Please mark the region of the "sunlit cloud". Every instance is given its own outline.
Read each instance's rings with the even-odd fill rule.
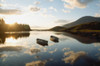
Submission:
[[[0,8],[0,14],[8,15],[17,14],[15,15],[20,14],[21,14],[21,11],[17,9],[4,9]]]
[[[64,5],[65,8],[71,8],[69,9],[80,8],[86,8],[88,4],[96,0],[62,0],[65,2]]]
[[[30,11],[35,12],[39,11],[41,9],[39,7],[33,6],[29,6]]]
[[[57,12],[57,9],[51,6],[49,9],[54,11]]]
[[[61,10],[65,13],[70,13],[70,11],[68,10],[63,9]]]
[[[39,1],[35,1],[34,3],[35,5],[39,5],[41,3]]]
[[[0,3],[0,14],[5,15],[18,15],[22,13],[22,11],[21,10],[17,8],[18,4],[12,4],[4,3]],[[3,1],[4,1],[5,0],[3,0]],[[20,5],[20,7],[21,7],[21,6]]]
[[[53,2],[55,0],[48,0],[49,2]]]
[[[62,19],[58,19],[60,20],[56,20],[55,23],[61,25],[63,25],[69,23],[70,21]]]
[[[100,13],[96,13],[95,16],[96,17],[100,17]]]
[[[4,5],[0,3],[0,7],[2,7]]]
[[[6,1],[4,0],[0,0],[2,2]]]

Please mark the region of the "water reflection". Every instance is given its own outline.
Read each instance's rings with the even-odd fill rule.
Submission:
[[[60,42],[58,40],[54,40],[50,39],[52,41],[56,43]]]
[[[7,57],[7,55],[5,54],[0,54],[0,58]]]
[[[100,34],[100,33],[95,33],[95,35],[91,36],[93,35],[89,36],[91,35],[87,35],[88,33],[78,34],[66,33],[62,33],[59,35],[63,34],[64,36],[68,36],[73,38],[81,42],[82,43],[89,44],[94,43],[98,43],[99,42],[100,44],[100,36],[96,36],[99,34]],[[89,34],[90,34],[91,33],[89,33]],[[84,35],[83,36],[83,34],[84,34]]]
[[[5,43],[5,41],[8,41],[9,42],[11,41],[11,42],[16,42],[16,39],[18,39],[18,38],[25,38],[25,37],[29,37],[30,36],[30,33],[29,32],[6,32],[6,33],[0,33],[0,44],[4,44]],[[8,37],[9,39],[7,39]],[[7,40],[6,39],[7,39]]]
[[[52,59],[48,59],[46,60],[40,60],[34,61],[27,63],[26,62],[26,66],[44,66],[48,63],[47,62],[54,60]]]
[[[5,44],[0,45],[0,66],[100,66],[100,43],[96,38],[95,40],[92,38],[84,36],[84,38],[80,34],[80,36],[78,35],[66,33],[60,32],[49,32],[34,31],[29,32],[31,33],[27,33],[27,32],[23,34],[24,33],[8,33],[4,34],[0,35],[0,38],[3,35],[5,35],[2,37],[5,37]],[[44,46],[36,43],[36,39],[38,38],[42,38],[47,40],[48,42],[48,46]],[[51,35],[54,35],[58,37],[59,38],[59,42],[57,43],[51,41],[50,38]],[[99,43],[94,43],[97,42]],[[91,43],[93,44],[88,44]],[[26,38],[23,38],[24,37]]]
[[[69,63],[74,64],[77,60],[78,59],[81,57],[86,55],[86,52],[82,51],[74,53],[76,52],[73,51],[68,51],[70,52],[65,52],[64,55],[69,57],[65,57],[63,60],[66,62],[64,63]]]
[[[5,47],[0,47],[0,52],[9,51],[19,51],[23,48],[20,46],[3,46]]]
[[[45,66],[45,65],[47,62],[47,60],[42,61],[40,60],[36,61],[33,61],[26,64],[26,66]]]
[[[37,54],[37,53],[41,52],[41,50],[37,48],[34,48],[30,49],[24,52],[25,53],[31,55]]]
[[[74,66],[100,66],[100,61],[98,60],[92,59],[94,58],[89,57],[87,53],[83,51],[76,52],[72,51],[68,51],[70,52],[65,52],[64,55],[66,56],[68,56],[63,59],[65,63],[69,63],[73,65]]]
[[[48,46],[48,44],[44,44],[36,43],[39,45],[44,46]]]

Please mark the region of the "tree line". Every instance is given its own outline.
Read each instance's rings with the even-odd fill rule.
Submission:
[[[2,32],[7,31],[30,31],[31,30],[29,25],[25,24],[18,24],[17,22],[12,25],[8,24],[5,23],[4,19],[0,19],[0,31],[4,31]]]

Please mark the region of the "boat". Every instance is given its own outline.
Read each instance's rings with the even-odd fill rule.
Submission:
[[[41,39],[37,38],[36,41],[37,39],[37,44],[44,46],[48,46],[48,41],[46,40]]]
[[[50,40],[54,42],[59,42],[59,38],[55,36],[50,36]]]

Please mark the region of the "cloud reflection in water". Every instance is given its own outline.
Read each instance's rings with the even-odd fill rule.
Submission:
[[[68,51],[70,52],[65,52],[64,55],[67,56],[69,56],[63,59],[65,62],[65,63],[69,63],[73,64],[76,60],[82,56],[85,56],[86,54],[86,52],[82,51],[74,53],[76,52],[73,51]]]
[[[25,66],[45,66],[45,65],[47,61],[47,60],[42,61],[40,60],[36,61],[33,61],[25,64],[27,65]]]

